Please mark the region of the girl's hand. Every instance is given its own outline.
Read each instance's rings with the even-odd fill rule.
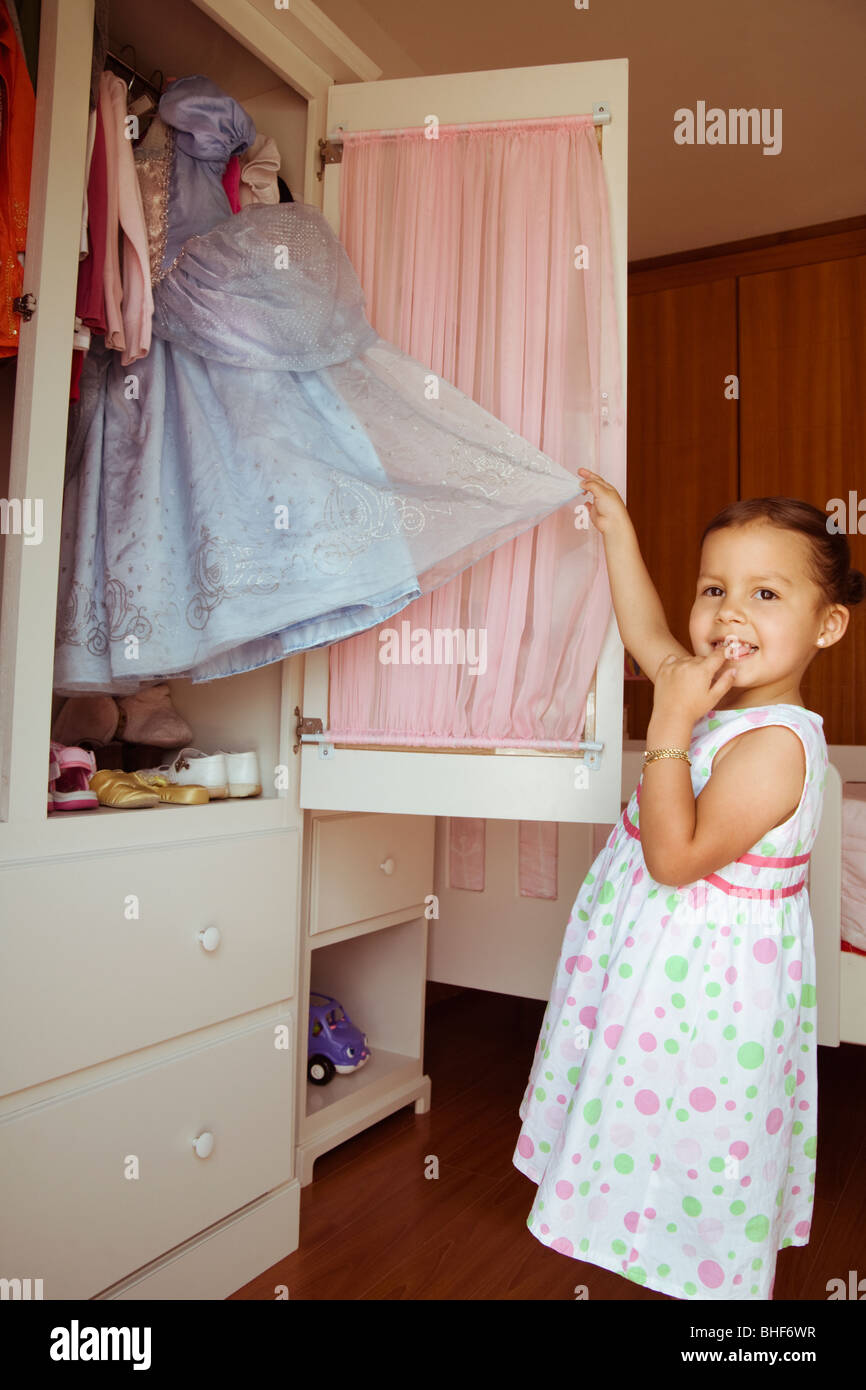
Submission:
[[[598,475],[583,467],[577,470],[586,488],[591,490],[594,500],[582,503],[586,508],[595,527],[603,534],[624,518],[629,519],[625,503],[617,490]]]
[[[717,706],[717,701],[730,690],[737,676],[737,661],[726,657],[722,648],[704,657],[682,657],[671,654],[663,660],[656,675],[652,719],[658,723],[670,720],[692,727],[699,718]]]

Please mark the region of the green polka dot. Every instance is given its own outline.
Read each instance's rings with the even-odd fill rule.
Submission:
[[[756,1243],[760,1243],[766,1239],[769,1232],[770,1224],[768,1217],[761,1215],[756,1215],[747,1222],[745,1228],[745,1234],[748,1239]]]
[[[584,1106],[583,1113],[586,1122],[590,1124],[595,1124],[599,1119],[602,1107],[600,1099],[597,1098],[590,1101]]]
[[[624,1175],[631,1173],[634,1168],[634,1161],[630,1155],[622,1153],[615,1156],[614,1165],[616,1171]]]
[[[602,885],[598,897],[598,902],[604,904],[609,902],[614,898],[616,890],[612,882],[606,880]]]
[[[745,1210],[745,1203],[740,1200],[736,1200],[730,1204],[729,1209],[732,1215],[741,1215]]]
[[[816,1003],[816,990],[814,985],[808,984],[803,984],[801,992],[801,1003],[803,1007],[815,1007]]]
[[[644,1284],[647,1276],[646,1271],[639,1267],[635,1266],[626,1271],[626,1277],[640,1285]]]
[[[737,1059],[740,1065],[746,1069],[754,1069],[762,1065],[765,1056],[763,1047],[759,1043],[751,1042],[742,1045],[738,1050]]]
[[[620,1256],[626,1253],[629,1247],[621,1239],[616,1239],[611,1244],[611,1248],[615,1254]]]
[[[804,1143],[803,1150],[806,1156],[810,1158],[815,1158],[817,1151],[817,1136],[812,1136]]]
[[[576,1066],[569,1069],[567,1073],[567,1079],[572,1086],[577,1085],[580,1076],[581,1066]]]
[[[700,1215],[702,1210],[702,1205],[694,1196],[688,1196],[683,1199],[682,1206],[687,1215],[691,1217],[696,1217]]]
[[[688,962],[683,956],[670,956],[665,963],[665,971],[669,979],[673,982],[678,983],[684,980],[688,971]]]

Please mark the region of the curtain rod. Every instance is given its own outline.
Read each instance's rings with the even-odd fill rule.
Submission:
[[[501,123],[496,121],[485,121],[473,123],[463,123],[439,126],[439,130],[448,131],[481,130],[485,128],[495,129]],[[610,123],[612,118],[609,102],[598,102],[593,105],[593,124],[598,127]],[[401,134],[411,134],[424,130],[423,126],[407,127],[392,130],[376,130],[370,133],[382,136],[389,136]],[[363,132],[346,132],[342,126],[338,126],[334,132],[328,134],[328,145],[343,145],[343,135]],[[523,118],[527,124],[533,123],[542,125],[548,123],[552,124],[564,118],[563,116],[548,116],[550,117]]]
[[[327,138],[318,140],[320,164],[317,174],[317,179],[322,180],[325,167],[329,164],[341,163],[344,146],[343,135],[364,133],[382,136],[394,136],[402,134],[418,134],[425,127],[409,127],[396,130],[380,130],[369,132],[345,132],[344,127],[338,126]],[[612,118],[609,102],[594,103],[592,118],[600,154],[602,149],[602,127],[610,123]],[[457,131],[495,129],[502,123],[486,121],[475,123],[456,124],[440,126],[440,130]],[[525,118],[525,124],[551,125],[569,117],[553,116],[551,117]]]

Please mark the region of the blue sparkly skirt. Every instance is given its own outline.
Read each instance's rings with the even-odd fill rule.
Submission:
[[[154,680],[182,676],[201,682],[254,669],[300,651],[328,645],[378,624],[574,498],[583,490],[578,479],[447,382],[379,336],[365,317],[363,293],[345,250],[318,209],[299,203],[250,206],[202,236],[190,237],[174,265],[154,287],[153,340],[148,355],[127,367],[96,338],[84,364],[70,423],[61,537],[55,669],[57,692],[129,693]]]

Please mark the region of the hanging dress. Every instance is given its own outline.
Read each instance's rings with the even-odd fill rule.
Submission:
[[[154,308],[150,352],[129,367],[95,338],[81,373],[80,399],[71,416],[61,538],[55,673],[57,691],[122,693],[173,675],[203,681],[251,670],[306,649],[327,645],[379,624],[581,493],[580,481],[465,395],[375,333],[364,314],[364,296],[347,254],[318,209],[301,203],[251,204],[233,215],[221,180],[229,160],[255,142],[256,129],[244,109],[203,76],[174,81],[135,153],[149,235]]]
[[[770,1300],[778,1249],[808,1244],[813,1209],[817,1136],[817,1047],[815,951],[805,869],[819,828],[828,760],[822,717],[797,705],[779,704],[755,709],[710,711],[695,724],[690,747],[692,787],[696,798],[709,780],[715,753],[732,739],[759,726],[781,724],[793,730],[803,742],[807,772],[796,812],[734,862],[693,884],[675,888],[654,882],[647,872],[640,841],[638,787],[579,890],[566,930],[519,1117],[523,1121],[512,1162],[539,1187],[526,1224],[541,1244],[677,1298],[703,1300]]]

